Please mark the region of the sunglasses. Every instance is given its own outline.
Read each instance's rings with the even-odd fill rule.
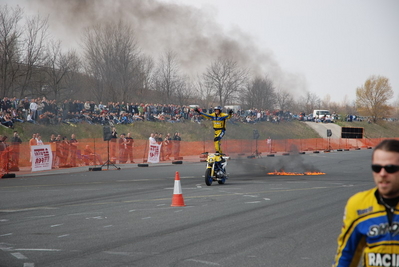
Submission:
[[[384,168],[386,172],[391,174],[399,171],[399,165],[387,165],[385,166],[374,164],[370,166],[375,173],[379,173],[380,172],[382,168]]]

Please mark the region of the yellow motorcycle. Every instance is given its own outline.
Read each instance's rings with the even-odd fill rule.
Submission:
[[[207,162],[205,174],[205,182],[207,186],[211,186],[213,182],[214,181],[216,181],[220,184],[225,184],[225,181],[228,179],[226,171],[227,161],[230,158],[217,153],[210,153],[206,152],[203,154],[207,154],[207,158],[206,162]]]

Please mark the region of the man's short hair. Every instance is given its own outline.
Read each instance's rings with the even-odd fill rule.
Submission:
[[[373,155],[374,157],[374,152],[377,150],[381,150],[389,152],[394,152],[399,153],[399,140],[393,139],[386,139],[382,141],[374,148]]]

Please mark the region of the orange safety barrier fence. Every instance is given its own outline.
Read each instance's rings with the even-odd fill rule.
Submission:
[[[80,139],[75,149],[67,140],[56,143],[44,143],[51,146],[53,157],[52,168],[66,168],[70,167],[102,165],[108,161],[117,164],[147,162],[149,144],[148,140],[134,140],[133,146],[126,146],[118,142],[105,141],[101,138],[95,139]],[[312,139],[246,140],[236,140],[226,139],[221,142],[223,152],[227,154],[249,155],[257,153],[264,154],[283,152],[295,152],[339,150],[369,148],[373,147],[383,140],[382,138],[347,139],[319,138],[314,138]],[[170,161],[174,160],[197,161],[200,159],[203,152],[214,152],[214,145],[213,140],[208,140],[204,141],[172,141],[168,147],[163,146],[161,154],[160,160]],[[30,147],[28,142],[24,142],[19,145],[9,145],[4,151],[0,151],[0,165],[3,172],[16,171],[23,169],[29,172],[32,165],[30,157]]]

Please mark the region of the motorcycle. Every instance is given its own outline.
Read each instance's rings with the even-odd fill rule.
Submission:
[[[203,154],[207,154],[207,158],[206,162],[207,162],[205,174],[205,182],[207,186],[211,186],[214,180],[215,181],[216,181],[220,184],[225,184],[225,182],[228,178],[226,173],[227,159],[229,159],[229,157],[225,157],[222,155],[218,153],[211,154],[211,153],[206,152]]]

